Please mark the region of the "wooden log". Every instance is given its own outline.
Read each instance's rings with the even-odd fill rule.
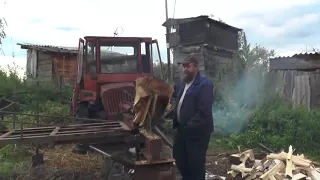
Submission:
[[[230,163],[231,164],[238,165],[244,163],[247,165],[245,166],[250,166],[250,167],[254,165],[255,161],[255,159],[254,154],[252,149],[248,149],[250,150],[247,150],[243,152],[238,154],[234,154],[230,155],[229,159]],[[247,161],[248,160],[250,161]]]
[[[289,149],[286,160],[286,164],[285,177],[289,176],[291,177],[293,176],[292,171],[293,165],[291,157],[292,157],[293,150],[291,145],[290,144]]]
[[[231,165],[231,170],[234,170],[238,172],[244,173],[248,173],[252,171],[252,169],[250,168],[246,168],[244,164],[239,164],[241,165]]]
[[[297,156],[293,155],[291,156],[293,164],[294,164],[299,166],[308,167],[312,165],[312,161],[306,159],[302,159]],[[288,154],[284,152],[282,152],[278,154],[271,153],[273,154],[267,155],[268,160],[269,159],[278,159],[284,161],[286,160]]]
[[[312,180],[320,180],[320,173],[314,168],[309,168],[308,171],[308,176],[311,177]]]
[[[271,179],[275,179],[274,175],[275,175],[279,172],[283,170],[285,168],[285,164],[281,161],[278,161],[276,165],[274,166],[269,170],[263,174],[260,178],[261,179],[266,180],[270,178]]]
[[[253,173],[252,174],[245,178],[245,180],[253,180],[260,177],[262,174],[263,176],[263,173],[259,171]]]
[[[240,165],[241,163],[240,158],[239,160],[240,156],[239,154],[233,154],[229,156],[229,163],[235,165]]]
[[[234,170],[230,170],[232,171],[228,171],[227,174],[233,178],[234,178],[240,173]]]
[[[296,180],[305,179],[307,176],[305,174],[299,173],[294,175],[293,174],[292,180]]]
[[[281,180],[285,179],[285,174],[283,173],[278,173],[274,175],[275,179],[277,180]]]
[[[249,159],[250,161],[254,161],[255,160],[253,151],[254,150],[250,149],[246,151],[245,151],[240,154],[240,160],[243,164],[244,163]]]

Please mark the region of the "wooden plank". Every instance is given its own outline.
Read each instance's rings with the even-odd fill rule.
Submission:
[[[48,68],[52,68],[52,64],[50,61],[49,63],[43,64],[38,64],[38,69],[40,69],[44,68],[44,69]]]
[[[32,55],[32,51],[33,50],[29,49],[27,51],[27,60],[26,73],[27,77],[28,76],[32,74],[32,69],[31,65],[32,61],[31,63],[32,59],[31,57]]]
[[[3,134],[0,136],[0,140],[10,135],[15,131],[13,130],[8,131],[7,133]]]
[[[50,134],[50,136],[56,135],[57,133],[60,129],[60,127],[58,125]]]
[[[31,56],[31,66],[32,72],[31,70],[32,77],[37,77],[37,71],[38,55],[37,51],[38,50],[32,49]]]
[[[52,65],[52,63],[51,59],[48,59],[44,60],[39,60],[38,62],[38,66],[41,66]]]
[[[301,75],[299,76],[295,76],[294,78],[294,82],[295,84],[293,93],[292,98],[294,105],[294,106],[298,106],[302,105],[310,109],[310,90],[309,79],[309,75]]]
[[[311,108],[319,108],[320,106],[320,90],[319,92],[320,86],[320,74],[315,74],[315,73],[310,76],[310,88],[311,100],[310,104]]]
[[[320,69],[320,60],[308,60],[296,58],[283,58],[281,59],[270,59],[270,68],[276,70],[305,70]]]
[[[284,77],[285,82],[284,93],[286,97],[286,98],[291,99],[292,97],[292,95],[294,84],[293,82],[294,78],[295,71],[285,71],[285,79]]]
[[[38,71],[38,77],[42,78],[43,77],[52,77],[52,72],[50,71],[40,71],[42,70]]]
[[[284,71],[278,70],[274,73],[276,73],[276,92],[279,93],[277,92],[283,93],[284,91],[283,92],[284,88],[284,81],[285,83],[284,75]]]

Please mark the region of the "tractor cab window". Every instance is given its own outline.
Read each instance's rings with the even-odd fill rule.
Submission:
[[[116,46],[101,45],[100,48],[100,57],[101,69],[101,73],[136,73],[137,71],[138,58],[137,53],[137,48],[133,46],[127,45],[114,45]]]
[[[150,50],[150,44],[145,43],[141,43],[141,54],[142,72],[145,73],[150,73],[150,57],[151,59]]]
[[[88,42],[87,47],[87,64],[88,72],[94,74],[96,73],[96,44],[91,42]]]

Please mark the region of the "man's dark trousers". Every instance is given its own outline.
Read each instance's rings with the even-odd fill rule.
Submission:
[[[210,134],[204,134],[206,133],[200,134],[191,131],[193,130],[183,127],[177,128],[177,133],[174,140],[173,155],[174,159],[176,160],[176,164],[184,180],[205,180],[205,170],[206,154],[208,146],[210,139]]]

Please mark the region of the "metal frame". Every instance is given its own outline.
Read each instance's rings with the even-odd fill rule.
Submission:
[[[13,112],[0,111],[1,114],[14,115],[13,123],[14,128],[15,127],[15,123],[20,122],[20,129],[12,129],[4,131],[0,131],[0,147],[8,144],[23,143],[42,144],[51,143],[55,143],[60,144],[74,142],[88,142],[93,143],[98,141],[107,143],[124,142],[127,137],[132,136],[130,128],[122,122],[116,121],[110,121],[94,119],[77,118],[42,115],[29,114]],[[42,127],[30,128],[25,128],[23,124],[28,124],[21,119],[19,120],[17,119],[16,115],[23,115],[39,117],[47,117],[61,119],[79,120],[86,121],[97,122],[95,123],[85,124],[81,124],[57,126]],[[33,125],[40,125],[37,123],[33,123]]]

